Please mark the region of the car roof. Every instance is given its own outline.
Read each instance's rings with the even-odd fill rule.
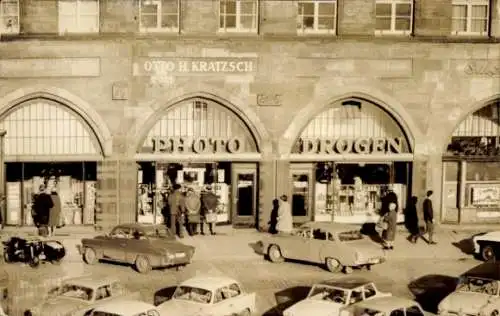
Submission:
[[[365,285],[373,283],[373,282],[367,279],[360,277],[344,277],[346,278],[334,279],[326,280],[322,282],[317,283],[317,284],[324,285],[341,288],[349,290],[355,289]]]
[[[395,309],[402,308],[407,308],[413,306],[418,305],[418,303],[410,299],[392,296],[387,296],[389,297],[384,297],[374,298],[357,303],[356,306],[362,308],[366,308],[375,309],[381,311],[391,311]]]
[[[489,261],[480,264],[474,267],[466,272],[462,274],[462,276],[473,277],[488,279],[496,280],[500,280],[500,262],[497,262]]]
[[[235,283],[240,283],[235,280],[229,277],[222,276],[218,277],[214,276],[197,276],[184,281],[179,285],[199,288],[209,290],[215,290],[228,285]]]
[[[166,225],[153,224],[133,223],[124,223],[116,226],[112,229],[118,228],[137,229],[155,229],[160,228],[165,230],[168,229],[164,226]]]
[[[359,231],[359,227],[354,225],[348,225],[339,223],[325,222],[308,222],[300,226],[302,228],[311,227],[309,228],[316,229],[320,229],[325,230],[331,232],[337,232],[354,230]]]
[[[63,284],[69,284],[81,286],[90,288],[99,287],[111,284],[117,282],[119,282],[118,279],[111,277],[98,277],[86,276],[84,277],[80,277],[68,279],[63,282]]]
[[[140,301],[134,300],[112,300],[114,301],[107,302],[103,304],[98,304],[100,305],[93,310],[96,311],[112,314],[119,314],[125,316],[133,316],[138,314],[155,308],[155,306],[151,304]]]

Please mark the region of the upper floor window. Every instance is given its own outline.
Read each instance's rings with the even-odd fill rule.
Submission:
[[[452,4],[453,8],[452,15],[452,34],[459,35],[459,34],[472,35],[488,35],[489,4],[489,0],[453,0]]]
[[[376,34],[402,34],[407,35],[411,34],[413,19],[413,0],[376,0]]]
[[[19,0],[0,0],[0,34],[15,34],[19,33],[20,26],[19,19]]]
[[[219,0],[220,9],[219,10],[220,21],[219,26],[219,30],[225,32],[257,32],[258,18],[258,0]]]
[[[337,0],[302,0],[298,2],[298,19],[297,28],[299,33],[335,33],[336,28],[337,10]]]
[[[99,0],[58,0],[58,19],[59,32],[60,34],[71,33],[95,33],[99,32]]]
[[[179,8],[180,0],[140,0],[140,32],[177,32],[179,29]]]

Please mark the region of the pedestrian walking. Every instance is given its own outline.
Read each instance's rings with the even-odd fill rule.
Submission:
[[[38,235],[45,237],[48,235],[48,230],[50,210],[53,206],[52,197],[48,194],[46,186],[41,184],[39,194],[35,196],[34,209],[36,216],[36,223],[38,223]]]
[[[204,223],[208,224],[209,230],[211,235],[215,235],[214,226],[217,221],[217,212],[216,212],[219,201],[217,195],[213,191],[212,186],[207,185],[202,195],[202,203],[201,216],[200,231],[202,235],[205,235],[204,230]]]
[[[277,228],[276,230],[278,217],[279,205],[279,201],[278,199],[274,199],[272,203],[273,203],[273,207],[271,211],[269,225],[269,233],[274,234],[278,233],[277,232]]]
[[[426,227],[426,231],[424,232],[428,234],[428,243],[432,245],[435,245],[436,243],[433,238],[434,236],[434,217],[433,206],[431,198],[432,194],[433,196],[433,192],[432,190],[428,190],[426,194],[426,197],[423,203],[423,210],[424,220]]]
[[[394,192],[390,191],[384,198],[384,200],[381,213],[383,214],[386,225],[385,229],[382,234],[383,244],[384,249],[393,250],[394,248],[393,242],[394,242],[396,236],[397,226],[398,200],[397,196]]]
[[[192,236],[198,234],[198,226],[200,223],[200,219],[201,199],[200,195],[195,192],[192,188],[189,188],[186,194],[186,200],[185,198],[187,215],[186,218],[186,226],[188,233]]]
[[[50,197],[52,201],[52,207],[50,208],[49,215],[49,236],[53,236],[55,231],[55,227],[60,227],[61,207],[61,200],[55,188],[53,188]]]
[[[404,213],[405,217],[405,223],[406,227],[410,233],[409,242],[416,243],[420,235],[419,221],[417,211],[417,205],[418,199],[416,196],[412,196],[409,204],[406,208]]]
[[[181,187],[179,184],[175,184],[173,188],[174,191],[169,195],[168,201],[169,207],[171,214],[171,231],[177,234],[180,238],[184,238],[183,225],[185,213],[185,205],[184,196],[181,191]]]
[[[171,214],[169,205],[168,200],[168,193],[163,192],[162,194],[161,192],[162,200],[162,206],[161,213],[163,217],[163,222],[168,229],[172,228],[171,227]]]
[[[278,212],[277,222],[276,229],[278,233],[291,234],[293,230],[293,220],[290,203],[289,204],[287,195],[282,195],[280,198]]]

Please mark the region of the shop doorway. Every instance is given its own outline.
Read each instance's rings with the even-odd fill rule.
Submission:
[[[311,210],[314,187],[315,182],[313,173],[314,167],[313,163],[300,163],[292,164],[290,170],[290,178],[292,182],[291,191],[289,195],[291,198],[291,202],[292,214],[294,223],[304,223],[310,221],[312,217]]]
[[[257,166],[254,164],[233,164],[232,173],[232,195],[233,199],[232,218],[233,226],[240,226],[255,227],[256,222],[258,222],[257,215],[257,186],[258,182],[257,173]]]

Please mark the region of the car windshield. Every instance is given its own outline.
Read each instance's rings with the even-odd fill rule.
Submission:
[[[341,304],[346,304],[348,296],[348,291],[343,289],[333,287],[325,285],[315,285],[311,290],[308,296],[309,299],[316,300],[322,300],[329,301]]]
[[[342,232],[338,233],[339,240],[342,242],[350,241],[361,240],[363,239],[363,235],[358,231],[345,231],[347,232]]]
[[[354,316],[386,316],[386,313],[380,311],[375,309],[369,308],[356,308],[354,314]]]
[[[151,238],[159,238],[163,239],[165,238],[167,239],[172,237],[172,235],[169,230],[168,230],[164,227],[152,227],[154,228],[149,228],[144,230],[146,237]]]
[[[474,277],[466,277],[461,279],[458,286],[458,290],[464,292],[468,292],[481,293],[491,295],[498,295],[498,281],[494,280]]]
[[[184,286],[179,286],[175,291],[173,297],[174,299],[192,301],[200,303],[207,304],[211,302],[212,294],[210,291],[203,289],[194,287]]]
[[[60,296],[74,298],[86,301],[90,301],[92,299],[93,295],[93,289],[86,287],[78,285],[69,284],[65,284],[62,288],[60,294]]]

